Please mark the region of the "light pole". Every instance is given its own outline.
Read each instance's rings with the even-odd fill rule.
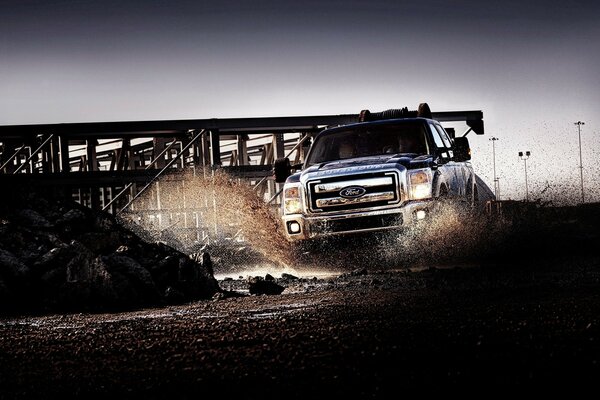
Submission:
[[[498,179],[496,175],[496,165],[495,146],[495,142],[499,140],[497,137],[493,137],[488,140],[492,141],[493,151],[493,174],[494,188],[494,192],[496,200],[499,200],[498,193],[498,185],[499,187]]]
[[[528,189],[527,170],[527,160],[531,154],[530,151],[526,151],[525,154],[523,152],[519,152],[518,154],[521,159],[524,160],[525,174],[525,179],[526,197],[526,202],[530,201],[529,200],[528,195]]]
[[[585,124],[584,122],[580,121],[573,123],[578,126],[579,149],[580,167],[579,165],[580,170],[581,188],[581,199],[582,205],[585,201],[584,193],[583,178],[583,171],[582,158],[581,137],[581,126]]]

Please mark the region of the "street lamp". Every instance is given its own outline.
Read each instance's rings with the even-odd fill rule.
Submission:
[[[525,154],[523,152],[519,152],[518,154],[521,159],[524,160],[525,172],[525,179],[526,197],[526,202],[530,201],[529,200],[528,193],[528,189],[527,170],[527,160],[531,154],[530,151],[526,151]]]
[[[488,140],[492,141],[493,151],[493,174],[494,188],[494,192],[496,200],[499,200],[498,195],[498,185],[499,187],[498,179],[496,175],[496,165],[495,146],[495,142],[499,140],[497,137],[493,137]]]
[[[584,122],[580,121],[573,123],[578,126],[579,148],[580,168],[581,190],[581,199],[582,205],[585,201],[584,193],[583,178],[583,170],[582,159],[581,138],[581,126],[585,124]]]

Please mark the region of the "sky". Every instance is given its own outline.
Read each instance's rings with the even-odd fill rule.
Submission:
[[[419,103],[427,102],[433,111],[483,110],[486,135],[469,134],[475,171],[493,188],[493,142],[501,198],[519,200],[525,197],[525,161],[518,158],[518,151],[532,151],[527,163],[529,198],[556,202],[581,200],[577,120],[581,122],[582,155],[586,201],[600,201],[600,166],[595,161],[600,155],[600,3],[588,0],[560,1],[352,1],[309,1],[75,0],[0,0],[0,125],[52,123],[343,114],[405,107],[415,110]]]

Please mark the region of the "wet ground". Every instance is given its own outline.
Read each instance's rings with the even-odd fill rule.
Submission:
[[[10,316],[0,317],[0,399],[25,398],[90,397],[198,398],[209,395],[253,399],[276,398],[390,398],[416,388],[421,393],[450,389],[471,390],[533,389],[537,392],[566,388],[571,391],[594,386],[600,376],[600,246],[600,206],[535,210],[524,217],[522,210],[492,221],[486,217],[468,222],[453,214],[410,232],[359,248],[356,244],[322,246],[297,256],[305,260],[295,269],[261,265],[248,269],[225,269],[216,264],[216,276],[223,293],[213,299],[160,308],[117,313]],[[249,277],[270,274],[284,289],[280,295],[249,295]]]
[[[152,398],[196,398],[211,395],[247,398],[309,398],[317,396],[349,396],[363,398],[387,398],[399,390],[419,388],[422,392],[450,388],[505,387],[592,386],[600,375],[600,266],[598,258],[587,256],[567,263],[546,261],[539,265],[480,264],[462,268],[452,267],[418,270],[360,270],[328,277],[274,278],[287,289],[279,296],[247,296],[247,279],[220,279],[220,286],[239,296],[156,309],[148,309],[122,313],[54,315],[4,318],[0,322],[0,398],[88,397],[113,395]]]

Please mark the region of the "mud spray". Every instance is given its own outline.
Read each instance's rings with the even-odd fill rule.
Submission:
[[[300,246],[289,243],[285,238],[276,205],[268,205],[247,182],[218,170],[205,175],[189,172],[166,176],[136,200],[131,209],[125,213],[127,224],[148,240],[162,241],[187,254],[208,251],[214,262],[216,275],[237,277],[270,273],[276,276],[284,272],[302,276],[335,274],[363,268],[385,270],[475,263],[501,255],[511,238],[526,237],[538,222],[528,213],[527,225],[515,230],[520,220],[513,217],[499,218],[494,214],[469,210],[455,204],[441,205],[422,222],[402,230],[373,235],[320,240],[315,243]],[[514,235],[520,229],[523,235]]]
[[[209,252],[215,266],[215,274],[237,274],[246,275],[248,271],[258,270],[271,273],[294,272],[293,267],[292,251],[282,232],[278,218],[276,206],[267,204],[246,181],[233,177],[219,170],[205,173],[193,171],[180,172],[166,176],[159,180],[135,201],[131,208],[121,215],[123,222],[147,240],[164,242],[180,251],[189,254],[205,251]]]

